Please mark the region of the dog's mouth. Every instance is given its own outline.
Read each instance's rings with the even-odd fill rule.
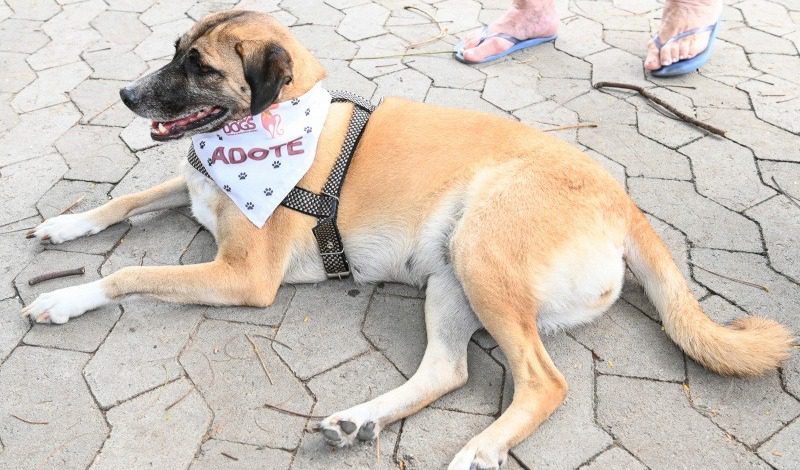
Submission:
[[[174,140],[183,137],[186,132],[201,128],[221,119],[228,113],[227,109],[217,106],[207,107],[180,118],[164,122],[152,121],[151,130],[151,139],[158,141]]]

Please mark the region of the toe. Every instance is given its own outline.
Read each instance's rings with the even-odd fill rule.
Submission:
[[[502,52],[510,48],[511,44],[507,41],[503,40],[500,38],[490,38],[478,46],[470,49],[465,49],[463,55],[466,60],[470,62],[480,62],[484,60],[488,57]]]
[[[347,434],[351,434],[356,430],[357,426],[352,421],[348,421],[344,420],[345,421],[340,421],[339,424],[340,428]]]
[[[362,441],[370,441],[376,439],[375,428],[375,422],[370,421],[361,426],[357,435],[357,438]]]
[[[659,58],[661,67],[667,66],[673,63],[672,56],[672,48],[670,45],[666,45],[661,48]]]
[[[661,67],[659,51],[655,44],[651,41],[648,47],[647,56],[644,64],[646,69],[651,70],[655,70]]]
[[[338,431],[332,428],[326,428],[321,431],[326,442],[330,445],[339,445],[342,440],[340,435]]]

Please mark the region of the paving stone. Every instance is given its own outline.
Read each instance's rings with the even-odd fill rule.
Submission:
[[[90,22],[99,14],[109,7],[103,0],[87,0],[82,2],[62,6],[61,12],[44,23],[42,27],[43,31],[48,34],[51,38],[59,38],[61,41],[65,35],[84,30],[87,31],[91,30]]]
[[[306,25],[293,27],[292,32],[299,41],[318,59],[328,59],[345,60],[353,58],[357,50],[357,46],[344,38],[336,32],[334,26]]]
[[[48,250],[37,255],[18,275],[15,280],[16,287],[23,302],[27,305],[33,302],[38,295],[62,288],[89,282],[99,279],[98,270],[103,261],[103,256]],[[95,351],[119,318],[121,310],[115,305],[109,305],[85,314],[63,325],[35,324],[23,340],[27,344],[90,352]],[[52,280],[32,286],[28,286],[28,280],[36,276],[49,272],[75,268],[85,267],[85,275]]]
[[[698,108],[697,115],[698,119],[717,126],[726,130],[726,137],[751,149],[757,158],[771,160],[796,161],[800,162],[800,154],[797,150],[800,146],[800,137],[766,123],[756,118],[752,111],[742,110],[706,108]]]
[[[385,32],[383,25],[386,21],[389,15],[389,10],[378,4],[372,3],[368,3],[343,10],[344,16],[339,25],[336,31],[346,38],[352,41],[357,41],[371,37],[380,35]]]
[[[167,57],[171,57],[174,52],[174,42],[177,37],[184,32],[190,29],[194,22],[186,17],[181,19],[157,25],[152,27],[152,33],[135,48],[134,52],[141,57],[144,61]]]
[[[376,285],[375,292],[387,295],[394,295],[404,297],[421,298],[425,298],[425,290],[412,286],[396,283],[389,283],[381,282]]]
[[[338,26],[344,17],[343,13],[331,7],[321,0],[293,0],[291,1],[283,1],[280,6],[284,10],[296,17],[299,23],[320,26]],[[305,45],[305,41],[300,41]]]
[[[762,244],[757,226],[750,220],[696,193],[692,184],[688,182],[642,178],[628,178],[628,185],[631,196],[640,208],[656,217],[667,221],[687,235],[691,242],[702,247],[758,252],[762,251]]]
[[[50,38],[40,30],[41,22],[15,19],[8,19],[0,23],[0,51],[9,52],[32,53],[39,49],[49,42]]]
[[[353,468],[393,468],[393,454],[398,438],[399,424],[394,424],[382,430],[379,436],[380,445],[373,442],[358,442],[350,447],[338,449],[329,447],[318,432],[304,432],[303,438],[294,458],[291,468],[298,470],[319,470]],[[379,466],[376,462],[382,462]],[[413,467],[405,467],[409,470]]]
[[[143,40],[150,34],[150,30],[140,21],[138,15],[132,12],[106,11],[99,14],[91,23],[92,27],[100,33],[105,40],[114,44],[134,46]]]
[[[102,266],[101,273],[106,276],[124,267],[131,266],[140,266],[177,265],[182,252],[189,244],[199,229],[198,223],[189,217],[176,211],[166,211],[137,216],[132,219],[131,228],[120,241],[118,246]]]
[[[18,273],[39,253],[43,251],[42,245],[33,242],[25,238],[25,233],[41,222],[42,218],[37,215],[32,217],[23,219],[4,225],[0,229],[0,259],[15,261],[0,265],[0,298],[5,299],[17,296],[13,282]]]
[[[159,143],[152,140],[150,136],[151,121],[140,117],[136,116],[130,124],[126,126],[124,130],[120,133],[120,137],[125,143],[131,151],[135,152],[157,146]]]
[[[800,57],[794,56],[789,56],[781,54],[769,54],[755,53],[749,55],[749,58],[754,68],[755,68],[771,75],[800,85],[800,78],[798,78],[798,71],[800,71]]]
[[[691,408],[681,385],[610,376],[600,376],[597,380],[597,415],[600,422],[622,444],[649,467],[664,468],[768,468],[764,463],[748,452],[746,448],[728,437],[710,421]]]
[[[768,256],[774,269],[796,280],[800,280],[800,253],[798,249],[800,242],[800,209],[785,196],[780,196],[771,199],[747,211],[747,215],[756,219],[761,226],[766,244]]]
[[[800,453],[797,452],[800,447],[800,419],[794,422],[782,430],[759,448],[758,453],[763,459],[779,470],[789,470],[797,467],[800,462]]]
[[[492,337],[485,329],[481,328],[474,334],[471,340],[484,350],[490,350],[498,346],[496,342]]]
[[[538,72],[537,77],[544,78],[587,79],[591,79],[591,65],[585,61],[576,58],[564,52],[557,50],[552,43],[547,43],[536,47],[522,50],[514,54],[514,59],[531,67]]]
[[[783,379],[786,390],[796,398],[800,399],[800,355],[795,350],[793,353],[783,366]]]
[[[276,470],[284,470],[288,469],[293,457],[291,453],[286,451],[219,440],[211,439],[202,444],[198,457],[191,463],[190,470],[253,469],[254,470],[264,468]]]
[[[83,56],[87,63],[93,70],[91,78],[132,81],[139,77],[146,70],[147,65],[140,57],[130,50],[130,46],[113,46],[106,48],[102,48],[98,50],[85,52]]]
[[[348,62],[341,60],[321,59],[321,62],[327,71],[327,75],[324,81],[322,82],[324,87],[329,90],[334,90],[338,89],[350,91],[368,99],[372,96],[376,88],[376,84],[366,78],[349,67]]]
[[[688,159],[677,152],[652,140],[645,138],[638,133],[635,127],[622,125],[607,124],[601,125],[596,128],[582,128],[578,130],[578,142],[594,150],[623,165],[630,177],[639,176],[687,180],[691,178],[691,172]]]
[[[532,77],[531,68],[515,62],[507,61],[482,70],[488,75],[482,94],[483,99],[506,111],[512,111],[536,103],[544,101],[545,97],[541,96],[537,88],[537,79]]]
[[[7,0],[6,2],[15,12],[14,16],[18,18],[43,21],[50,18],[59,12],[59,5],[53,0]]]
[[[381,98],[391,96],[398,96],[410,99],[416,101],[424,101],[432,82],[432,80],[418,71],[410,69],[405,69],[375,78],[375,81],[378,86],[375,92],[375,98]]]
[[[482,25],[477,21],[481,6],[480,2],[469,0],[447,0],[436,3],[435,19],[446,25],[449,33],[454,34],[473,29]]]
[[[435,57],[419,56],[405,61],[407,65],[417,70],[431,78],[434,86],[466,90],[464,89],[482,90],[485,78],[485,74],[471,66],[453,61],[452,57]]]
[[[581,470],[604,470],[609,469],[644,470],[647,468],[626,451],[618,447],[614,447],[602,453],[593,460],[587,465],[580,467]]]
[[[56,148],[64,158],[69,168],[65,176],[67,178],[87,181],[116,183],[121,180],[130,169],[138,162],[119,137],[122,129],[96,126],[77,126],[72,128],[54,143]]]
[[[424,102],[443,106],[465,109],[493,114],[505,117],[509,116],[506,112],[481,99],[480,92],[472,90],[466,90],[451,88],[444,88],[430,87]]]
[[[592,85],[602,81],[607,81],[628,83],[644,87],[652,86],[653,85],[644,78],[643,63],[642,59],[627,52],[615,48],[611,48],[606,50],[586,57],[585,59],[592,64]]]
[[[209,308],[205,313],[206,318],[223,320],[277,327],[280,323],[294,296],[295,290],[294,286],[288,285],[284,285],[279,288],[274,301],[272,305],[266,308],[244,307],[221,307]]]
[[[18,53],[2,52],[0,55],[0,67],[4,72],[0,80],[0,92],[16,93],[24,88],[37,77],[25,61],[26,55]]]
[[[796,134],[800,134],[800,98],[797,94],[798,85],[772,76],[763,76],[755,80],[750,80],[739,85],[740,88],[748,92],[756,115],[761,119],[776,126]]]
[[[620,49],[640,58],[645,59],[647,50],[645,46],[651,37],[649,31],[631,31],[613,30],[605,29],[603,36],[603,41],[608,44],[616,48]]]
[[[181,379],[137,397],[108,411],[106,415],[112,430],[102,449],[91,467],[95,469],[142,468],[184,468],[191,462],[207,428],[212,418],[212,414],[199,394],[188,380]]]
[[[106,0],[109,5],[110,9],[114,10],[125,11],[142,12],[146,10],[153,4],[155,0]]]
[[[393,72],[405,69],[406,68],[401,61],[401,56],[406,52],[407,48],[406,43],[401,39],[390,34],[370,38],[358,42],[359,49],[354,60],[350,63],[350,67],[358,72],[362,75],[368,78],[373,78]],[[385,56],[397,56],[395,57],[373,59],[358,59],[361,57],[367,58],[372,57],[383,57]]]
[[[181,140],[159,145],[137,153],[139,164],[126,174],[124,178],[117,184],[111,194],[112,197],[118,197],[147,189],[165,181],[177,175],[179,159],[184,158],[188,147],[186,142]],[[119,135],[128,143],[126,139],[126,130]]]
[[[66,171],[66,166],[61,158],[55,154],[49,155],[3,167],[0,177],[0,200],[4,201],[5,209],[0,214],[0,226],[25,218],[37,215],[34,204]]]
[[[197,0],[174,0],[166,1],[158,0],[150,7],[139,16],[141,22],[150,27],[186,18],[186,12]],[[174,32],[178,35],[183,33],[183,30]]]
[[[105,409],[164,384],[175,380],[183,374],[177,356],[202,318],[198,307],[173,304],[154,299],[136,298],[123,303],[124,314],[84,369],[84,376],[99,404]]]
[[[2,467],[8,469],[33,468],[87,468],[102,445],[108,431],[104,418],[96,407],[81,375],[81,369],[89,358],[87,354],[21,346],[12,353],[0,369],[0,415],[4,416],[0,423],[0,433],[3,437],[3,454]],[[44,424],[29,424],[17,418],[26,420]]]
[[[735,211],[741,211],[772,196],[776,192],[762,184],[759,178],[752,153],[746,148],[726,140],[709,136],[681,148],[680,152],[690,157],[696,178],[696,185],[699,193]]]
[[[200,21],[206,16],[213,13],[233,8],[237,1],[238,0],[227,0],[225,1],[206,1],[196,4],[189,9],[186,14],[188,16],[196,21]]]
[[[569,384],[568,396],[562,405],[540,427],[537,431],[512,450],[513,454],[529,468],[575,468],[611,444],[611,437],[594,423],[593,413],[594,373],[591,352],[563,333],[543,338],[546,350]],[[507,372],[504,390],[504,410],[509,405],[513,390],[511,374]],[[504,356],[498,347],[491,353],[509,369]],[[576,433],[574,429],[580,429],[581,433]]]
[[[700,130],[696,127],[679,119],[663,114],[647,104],[642,104],[637,101],[637,121],[639,133],[668,147],[673,148],[677,148],[690,142],[704,135],[704,132]],[[689,114],[693,114],[693,110]]]
[[[198,264],[212,261],[215,257],[217,250],[217,246],[213,236],[206,230],[201,228],[184,252],[180,255],[180,264],[185,265],[194,264]]]
[[[787,325],[793,331],[800,331],[800,320],[795,313],[800,297],[800,286],[777,274],[766,265],[766,261],[762,256],[746,253],[734,253],[718,250],[695,248],[692,251],[692,259],[697,266],[736,279],[740,279],[766,287],[770,291],[766,292],[759,288],[726,279],[702,269],[695,268],[695,278],[718,294],[729,300],[749,313],[766,316]]]
[[[580,0],[575,2],[573,7],[571,7],[572,11],[593,20],[598,23],[602,24],[606,30],[614,30],[637,31],[650,32],[650,27],[648,19],[645,15],[637,15],[616,7],[610,2],[598,2],[587,0]]]
[[[753,28],[770,33],[776,36],[781,36],[795,31],[797,27],[792,21],[786,9],[782,6],[773,2],[763,2],[752,0],[747,0],[737,4],[735,8],[740,9],[748,25]]]
[[[296,286],[295,295],[278,332],[277,339],[290,346],[292,350],[281,348],[277,350],[281,357],[301,379],[309,378],[368,350],[370,346],[359,332],[373,287],[357,286],[350,281]]]
[[[565,104],[566,107],[577,112],[581,121],[586,122],[593,122],[603,126],[609,123],[625,125],[635,125],[637,121],[636,108],[632,105],[609,94],[591,89],[590,91],[576,98]]]
[[[217,321],[205,321],[196,332],[180,357],[180,361],[212,410],[214,418],[209,437],[274,448],[293,449],[298,446],[307,419],[265,407],[268,405],[292,412],[306,414],[311,410],[313,399],[306,392],[302,384],[274,352],[276,345],[268,340],[274,337],[274,332],[271,328]],[[254,349],[250,339],[258,346],[258,353]],[[278,434],[271,431],[279,428]],[[264,368],[270,372],[267,377]]]
[[[34,70],[41,71],[55,67],[68,65],[80,61],[80,56],[83,51],[93,43],[100,39],[100,35],[94,30],[89,29],[87,30],[80,30],[63,32],[56,36],[57,40],[52,41],[28,57],[27,61]]]
[[[706,77],[734,86],[753,77],[760,75],[759,71],[752,69],[745,53],[742,47],[726,41],[720,40],[714,44],[714,60],[711,60],[704,65],[701,70],[701,74]]]
[[[746,445],[755,447],[790,422],[800,414],[800,402],[782,391],[779,374],[775,371],[769,372],[764,377],[747,379],[723,377],[704,369],[693,361],[688,361],[687,368],[691,398],[695,408]]]
[[[683,357],[681,351],[664,332],[660,324],[653,321],[626,302],[617,302],[601,317],[590,324],[573,330],[574,336],[582,344],[593,351],[598,358],[597,368],[600,373],[670,381],[681,381],[685,379]]]
[[[9,356],[14,348],[16,348],[22,338],[28,331],[30,327],[29,321],[18,314],[22,306],[17,299],[10,298],[0,301],[0,365]]]
[[[735,320],[744,316],[747,314],[746,312],[718,295],[710,295],[701,301],[700,303],[704,312],[712,319],[721,324],[728,324]]]
[[[77,62],[71,64],[53,68],[39,72],[39,77],[23,90],[19,92],[12,101],[14,108],[21,112],[28,112],[68,101],[69,99],[66,94],[90,75],[91,70],[85,63]]]
[[[117,102],[91,119],[89,123],[93,125],[111,127],[124,127],[129,125],[133,121],[136,116],[120,101]]]
[[[618,8],[635,14],[640,14],[650,12],[654,10],[660,10],[663,6],[654,0],[613,0],[613,5]]]
[[[538,78],[537,89],[540,94],[550,100],[560,103],[565,103],[587,92],[591,89],[591,84],[588,80],[578,79],[554,78]]]
[[[406,419],[396,454],[405,463],[404,467],[408,469],[422,469],[445,468],[459,450],[473,437],[478,434],[495,420],[491,417],[469,414],[432,408],[426,408]],[[437,439],[430,439],[432,433],[436,435]]]
[[[579,122],[578,114],[573,111],[558,103],[551,100],[547,100],[542,102],[523,108],[514,112],[514,115],[522,122],[537,129],[546,129],[561,126],[567,126],[575,124]],[[574,127],[551,132],[547,133],[568,142],[577,143],[577,131]]]
[[[786,54],[797,54],[796,50],[789,40],[782,38],[754,29],[748,27],[742,23],[726,23],[726,27],[720,29],[718,36],[724,40],[742,46],[746,53],[750,54],[763,53]]]
[[[763,161],[758,161],[757,163],[762,175],[763,180],[768,185],[776,189],[780,188],[788,194],[796,197],[800,197],[800,164],[796,163]],[[777,186],[774,182],[777,181]]]
[[[19,121],[19,117],[10,104],[11,94],[0,94],[0,133],[5,132],[14,127]]]
[[[123,81],[90,79],[84,81],[69,93],[72,100],[83,114],[82,123],[86,123],[90,121],[98,115],[120,101],[119,92],[120,88],[124,87],[127,83]]]
[[[576,57],[584,57],[603,50],[609,48],[609,45],[603,42],[603,25],[582,17],[577,16],[564,22],[560,27],[558,33],[558,38],[555,43],[555,48]]]
[[[673,78],[677,80],[659,79],[653,79],[660,84],[665,85],[671,85],[673,91],[679,94],[690,98],[695,106],[717,109],[722,108],[750,109],[750,103],[747,94],[731,86],[726,85],[705,77],[701,75],[693,74],[690,80],[686,75]]]

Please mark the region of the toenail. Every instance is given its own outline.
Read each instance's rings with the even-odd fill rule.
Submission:
[[[356,424],[350,421],[341,421],[340,420],[339,425],[343,431],[347,434],[351,434],[352,433],[356,430]]]

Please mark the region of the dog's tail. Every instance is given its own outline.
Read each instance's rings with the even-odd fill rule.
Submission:
[[[776,322],[762,317],[750,316],[738,319],[729,326],[723,326],[714,322],[702,310],[672,258],[669,251],[639,209],[632,205],[631,222],[624,249],[627,264],[643,285],[647,294],[659,312],[667,335],[692,358],[709,369],[721,374],[743,376],[758,375],[775,368],[789,356],[794,340],[787,328]]]

